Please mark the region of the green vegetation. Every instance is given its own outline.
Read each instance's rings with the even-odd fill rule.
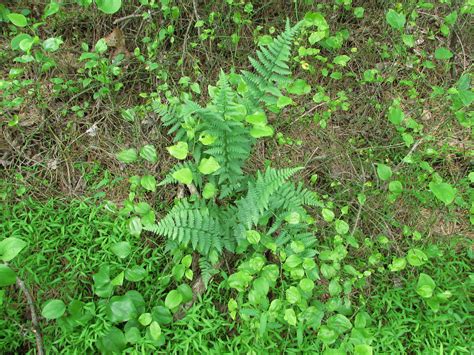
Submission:
[[[474,189],[471,41],[468,31],[474,9],[472,0],[408,0],[397,3],[360,2],[349,0],[254,1],[92,0],[52,1],[45,5],[26,0],[0,6],[0,33],[5,40],[0,55],[0,324],[0,353],[131,353],[180,353],[467,354],[474,352],[472,329]]]

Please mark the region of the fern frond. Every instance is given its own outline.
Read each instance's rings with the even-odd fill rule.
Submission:
[[[218,219],[211,215],[204,201],[198,201],[191,203],[184,199],[178,202],[165,217],[155,224],[144,229],[176,241],[182,245],[187,246],[191,244],[193,249],[204,255],[208,255],[211,249],[214,249],[220,253],[222,252],[222,240],[223,234]]]
[[[257,58],[248,57],[255,71],[254,73],[247,71],[242,71],[242,77],[249,88],[248,95],[254,107],[258,107],[258,103],[265,100],[266,94],[278,95],[278,91],[275,92],[275,88],[286,86],[291,80],[291,72],[287,63],[290,57],[290,51],[294,37],[298,32],[302,24],[302,21],[291,28],[287,20],[285,31],[272,41],[268,47],[262,47],[257,52]]]
[[[267,168],[266,173],[257,172],[257,177],[255,182],[249,184],[247,195],[243,198],[236,202],[238,209],[237,213],[239,221],[247,227],[247,229],[251,229],[253,225],[257,224],[260,218],[269,207],[270,197],[283,186],[288,179],[302,168],[290,168],[277,170],[272,168]]]
[[[199,129],[219,138],[203,152],[210,155],[216,159],[221,167],[219,174],[219,183],[221,184],[228,181],[232,184],[236,184],[243,176],[241,168],[250,154],[253,141],[251,139],[249,133],[249,129],[240,122],[231,120],[226,120],[217,113],[209,109],[202,109],[196,113],[204,121]]]
[[[189,161],[184,161],[186,162],[181,162],[174,165],[172,169],[168,172],[164,179],[157,185],[160,186],[164,186],[166,185],[178,183],[178,181],[172,176],[174,172],[184,168],[189,168],[191,171],[193,176],[193,180],[194,184],[198,187],[202,186],[202,177],[198,170],[197,165]]]

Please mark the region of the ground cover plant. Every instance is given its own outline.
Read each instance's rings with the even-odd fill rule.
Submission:
[[[472,325],[474,184],[472,130],[472,1],[433,0],[381,1],[332,0],[270,1],[79,0],[36,2],[24,0],[0,5],[0,94],[0,353],[169,353],[462,354],[473,353]]]

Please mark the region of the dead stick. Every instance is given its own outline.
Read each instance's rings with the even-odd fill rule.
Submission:
[[[43,342],[41,333],[40,329],[33,299],[30,293],[26,287],[23,281],[17,276],[16,281],[17,285],[21,290],[25,296],[30,311],[32,323],[32,330],[35,335],[36,340],[37,352],[38,355],[44,355]]]

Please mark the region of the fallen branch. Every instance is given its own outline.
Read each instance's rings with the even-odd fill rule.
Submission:
[[[40,329],[33,299],[30,293],[26,287],[23,281],[18,277],[16,279],[16,284],[21,290],[25,296],[30,312],[32,324],[32,331],[34,334],[36,339],[37,355],[44,355],[43,341]]]

